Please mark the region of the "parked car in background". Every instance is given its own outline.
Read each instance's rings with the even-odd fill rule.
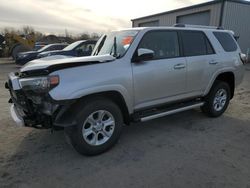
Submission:
[[[0,57],[2,57],[3,50],[1,46],[0,47]]]
[[[46,45],[35,45],[33,49],[33,51],[37,51],[44,47]]]
[[[38,54],[43,52],[55,50],[60,50],[66,47],[69,44],[61,43],[56,43],[54,44],[50,44],[43,47],[37,51],[31,51],[19,53],[16,58],[16,64],[18,64],[22,65],[28,62],[37,58]]]
[[[58,55],[69,56],[74,57],[87,56],[91,55],[92,51],[94,48],[97,41],[95,40],[79,40],[81,41],[77,41],[69,45],[62,50],[49,51],[43,52],[38,55],[38,58],[42,58],[50,56]]]
[[[45,43],[46,42],[36,42],[34,47],[33,50],[36,51],[40,50],[41,48],[49,44]]]

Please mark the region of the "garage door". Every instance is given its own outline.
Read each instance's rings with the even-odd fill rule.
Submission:
[[[145,22],[139,23],[139,27],[152,27],[159,26],[159,20],[157,20],[155,21]]]
[[[210,11],[205,11],[207,12],[201,12],[187,15],[179,16],[177,18],[177,23],[187,24],[196,25],[205,25],[209,26],[210,22]]]

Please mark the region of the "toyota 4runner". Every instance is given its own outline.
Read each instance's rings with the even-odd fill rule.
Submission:
[[[11,115],[18,125],[39,128],[64,129],[66,134],[74,148],[81,154],[94,155],[104,152],[113,146],[119,138],[124,124],[132,122],[146,121],[183,111],[199,107],[207,116],[217,117],[223,114],[234,95],[235,87],[242,81],[243,77],[245,56],[241,52],[232,32],[223,29],[181,26],[177,27],[166,27],[136,28],[116,31],[102,36],[93,51],[92,56],[76,58],[46,61],[41,59],[29,63],[21,68],[20,72],[10,73],[6,87],[10,91]]]

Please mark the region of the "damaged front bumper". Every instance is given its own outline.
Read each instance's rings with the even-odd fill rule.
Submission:
[[[48,93],[40,94],[36,94],[31,92],[29,93],[23,91],[18,83],[18,78],[15,74],[10,74],[8,82],[6,82],[5,87],[9,90],[11,98],[8,103],[11,103],[10,112],[12,118],[18,126],[34,127],[40,129],[56,128],[61,127],[59,128],[71,126],[73,125],[72,120],[68,121],[67,116],[70,110],[71,104],[75,102],[73,100],[65,101],[56,101],[52,99]]]
[[[22,116],[19,112],[17,108],[13,103],[10,108],[10,113],[12,118],[19,127],[21,127],[25,126],[24,120]]]

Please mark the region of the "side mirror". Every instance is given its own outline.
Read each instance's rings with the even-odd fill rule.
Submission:
[[[249,61],[248,60],[247,55],[242,53],[238,54],[240,55],[240,58],[244,65],[245,64]]]
[[[133,58],[133,61],[136,62],[145,61],[153,59],[154,55],[154,51],[149,49],[143,48],[139,48],[137,51],[137,56]]]

